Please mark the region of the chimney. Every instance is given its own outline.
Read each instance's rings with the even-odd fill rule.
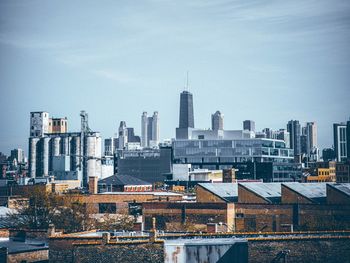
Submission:
[[[98,190],[98,178],[93,176],[91,176],[90,178],[89,176],[89,181],[88,186],[90,195],[91,194],[97,194]]]
[[[235,175],[235,171],[237,171],[233,168],[229,168],[231,169],[223,169],[223,175],[222,182],[225,183],[234,183],[236,180]]]

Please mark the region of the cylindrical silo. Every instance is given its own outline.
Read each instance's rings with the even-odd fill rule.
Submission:
[[[29,176],[33,178],[37,177],[36,176],[36,171],[37,163],[36,165],[37,153],[37,145],[39,141],[39,138],[29,138]]]
[[[43,174],[44,176],[48,176],[49,166],[49,144],[50,138],[48,137],[44,137],[42,140],[42,146],[43,144],[42,153],[42,160]]]
[[[96,161],[95,157],[96,147],[96,137],[93,135],[87,135],[85,138],[85,142],[86,144],[84,148],[86,149],[85,155],[86,161],[86,176],[85,180],[89,181],[88,180],[88,178],[91,176],[96,176]]]
[[[98,176],[96,177],[101,178],[101,164],[102,146],[102,141],[100,135],[99,137],[99,133],[96,133],[96,140],[95,155],[96,159],[95,160],[95,176]]]
[[[70,137],[66,136],[67,137],[64,137],[61,139],[62,143],[62,149],[61,154],[64,155],[69,155],[69,141]]]
[[[60,154],[60,144],[61,138],[59,137],[55,137],[51,140],[52,142],[52,156],[59,156]]]
[[[81,146],[80,143],[80,136],[74,136],[73,138],[72,136],[71,143],[70,153],[71,155],[71,170],[74,171],[81,170],[81,167],[79,170],[79,159],[81,154],[80,151]]]

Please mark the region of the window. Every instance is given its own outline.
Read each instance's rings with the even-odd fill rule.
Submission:
[[[116,204],[114,203],[99,203],[99,213],[116,213]]]
[[[244,218],[244,214],[242,213],[237,213],[236,216],[236,218]]]

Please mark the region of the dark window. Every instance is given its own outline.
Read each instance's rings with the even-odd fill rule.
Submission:
[[[242,213],[237,213],[236,216],[236,218],[244,218],[244,214]]]
[[[114,203],[99,203],[99,213],[116,213],[116,204]]]

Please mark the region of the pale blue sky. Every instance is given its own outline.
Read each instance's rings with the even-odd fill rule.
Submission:
[[[71,132],[80,128],[79,112],[82,108],[89,113],[90,127],[101,132],[103,137],[112,136],[116,131],[120,120],[124,120],[139,133],[141,112],[159,110],[162,139],[174,137],[178,122],[179,94],[183,88],[187,69],[190,73],[190,89],[194,95],[195,115],[195,125],[199,128],[210,128],[210,115],[219,109],[225,115],[224,126],[228,129],[241,129],[243,119],[254,119],[258,130],[268,126],[274,129],[284,128],[289,119],[298,119],[302,122],[313,121],[318,122],[319,144],[322,148],[332,146],[332,123],[347,120],[349,116],[350,82],[350,1],[323,0],[311,1],[245,1],[204,0],[192,1],[160,1],[156,0],[140,1],[57,1],[35,0],[28,1],[0,0],[0,151],[8,153],[11,148],[22,147],[27,153],[27,139],[29,131],[29,111],[45,110],[55,117],[68,117]]]

